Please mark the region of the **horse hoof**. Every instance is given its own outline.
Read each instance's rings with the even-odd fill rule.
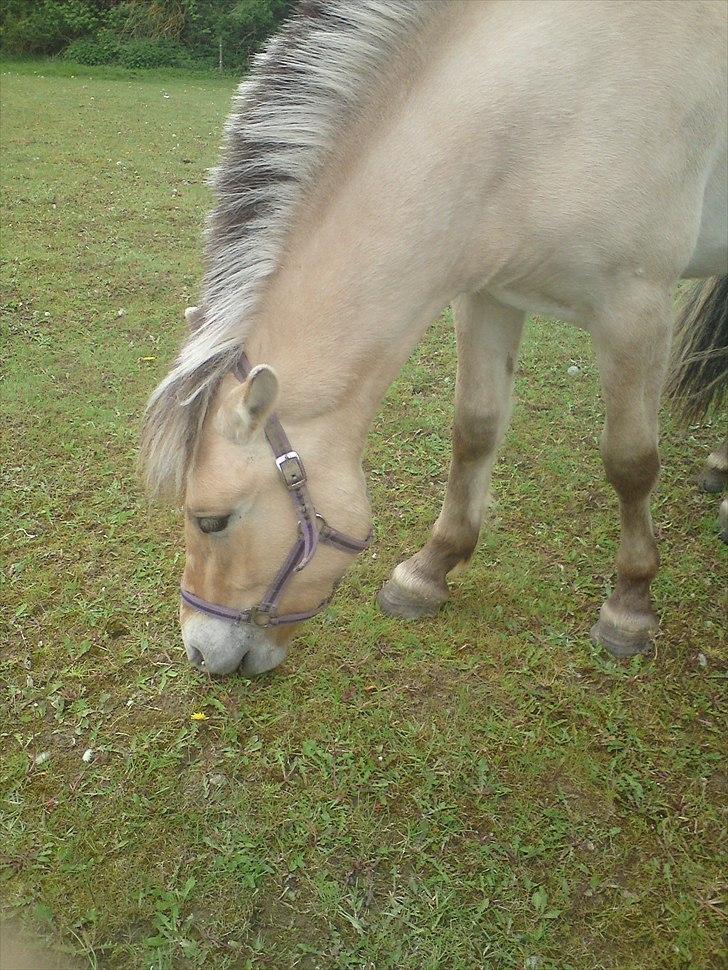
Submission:
[[[402,586],[394,580],[390,579],[384,585],[377,596],[377,602],[380,608],[384,613],[394,617],[411,620],[435,616],[443,604],[444,599],[429,599],[420,596]]]
[[[651,651],[653,644],[652,635],[657,627],[652,623],[640,628],[621,628],[601,616],[590,632],[590,636],[594,644],[602,647],[615,658],[623,659],[645,654]]]
[[[711,493],[718,493],[724,490],[728,485],[728,473],[719,469],[707,466],[704,470],[699,480],[699,486],[704,492]]]

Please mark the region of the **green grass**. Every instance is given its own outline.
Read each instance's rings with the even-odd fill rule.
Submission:
[[[194,68],[165,67],[161,68],[128,68],[116,65],[91,66],[67,60],[61,56],[44,58],[31,57],[25,58],[15,58],[0,54],[0,71],[17,75],[27,75],[44,79],[53,78],[89,78],[97,80],[146,80],[157,83],[170,79],[191,81],[210,80],[218,87],[222,85],[233,85],[238,75],[228,70],[221,72],[210,66],[201,65]]]
[[[423,541],[443,499],[455,358],[450,322],[438,321],[407,365],[375,423],[366,460],[379,540],[357,564],[327,615],[308,623],[284,668],[258,681],[205,681],[184,660],[176,619],[182,544],[177,513],[147,510],[135,473],[137,430],[143,401],[170,361],[183,329],[182,310],[198,293],[204,170],[212,164],[232,86],[231,80],[37,76],[14,69],[3,75],[4,268],[2,342],[2,519],[0,896],[6,913],[76,955],[80,966],[119,968],[524,968],[644,970],[720,966],[725,882],[725,554],[715,534],[716,501],[695,490],[693,476],[719,436],[718,422],[681,433],[665,420],[664,473],[654,507],[664,564],[654,590],[663,623],[655,658],[618,665],[590,645],[586,632],[610,583],[617,529],[616,500],[604,481],[596,444],[602,417],[593,358],[585,335],[547,320],[530,327],[519,374],[517,410],[495,477],[499,502],[469,572],[455,581],[452,601],[435,621],[407,626],[377,613],[373,596],[393,565]],[[577,380],[565,375],[571,361],[583,368]]]

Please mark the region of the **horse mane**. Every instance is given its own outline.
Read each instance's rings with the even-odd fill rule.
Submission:
[[[178,499],[183,495],[185,476],[209,402],[222,377],[234,364],[249,333],[264,284],[276,268],[299,205],[332,152],[338,136],[374,85],[386,64],[437,5],[437,0],[303,0],[295,14],[256,59],[249,77],[239,85],[224,131],[220,162],[210,175],[215,204],[206,224],[201,325],[186,338],[172,369],[149,398],[142,429],[141,458],[147,489],[152,497]]]

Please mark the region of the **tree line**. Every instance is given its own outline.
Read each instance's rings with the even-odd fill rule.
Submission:
[[[119,64],[130,67],[191,67],[216,66],[222,70],[245,71],[251,57],[294,7],[297,0],[4,0],[0,6],[0,48],[4,54],[14,56],[40,56],[59,55],[84,64]]]

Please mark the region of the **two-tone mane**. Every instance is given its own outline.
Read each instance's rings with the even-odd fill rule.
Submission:
[[[202,326],[188,337],[171,371],[151,395],[145,415],[141,451],[147,486],[152,496],[179,497],[183,490],[185,474],[210,397],[222,377],[234,364],[252,324],[262,289],[276,267],[300,202],[323,167],[341,133],[387,63],[434,8],[432,3],[407,0],[305,0],[296,14],[256,60],[250,77],[240,84],[225,129],[220,162],[210,177],[216,203],[206,225]]]

